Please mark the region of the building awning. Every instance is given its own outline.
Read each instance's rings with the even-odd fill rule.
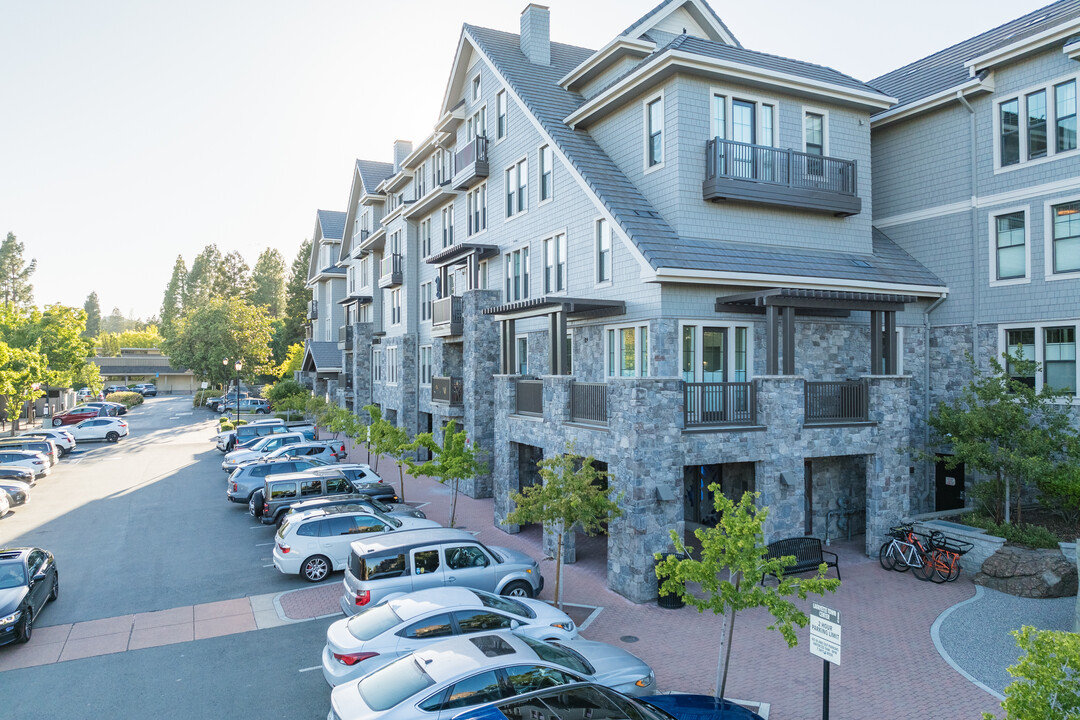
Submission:
[[[625,301],[618,301],[572,298],[557,296],[545,296],[538,298],[513,302],[485,309],[482,314],[495,316],[499,319],[534,317],[560,311],[576,319],[625,314]]]
[[[806,310],[852,311],[902,311],[905,304],[917,302],[918,298],[910,295],[792,288],[774,288],[752,292],[721,296],[716,299],[715,308],[716,312],[764,312],[767,307],[790,307]]]
[[[444,265],[464,258],[473,253],[477,253],[481,259],[498,255],[499,248],[493,245],[470,243],[461,243],[452,245],[426,258],[425,263],[432,265]]]
[[[303,371],[312,371],[322,374],[336,374],[342,371],[341,351],[337,347],[337,342],[307,341],[302,366]]]
[[[372,302],[372,296],[358,295],[351,295],[337,302],[343,306],[355,303],[355,304],[360,305],[368,304]]]

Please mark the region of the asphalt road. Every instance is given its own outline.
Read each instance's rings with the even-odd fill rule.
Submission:
[[[227,502],[220,453],[209,440],[216,430],[215,415],[191,408],[190,397],[152,397],[126,415],[132,434],[117,444],[86,444],[58,464],[33,490],[31,502],[0,520],[0,547],[36,545],[53,551],[62,580],[61,597],[42,612],[37,628],[307,587],[298,577],[285,577],[270,565],[274,528],[260,525],[247,514],[247,506]],[[248,633],[0,673],[3,718],[100,717],[126,718],[167,717],[326,717],[329,692],[319,672],[297,672],[318,664],[328,620]]]

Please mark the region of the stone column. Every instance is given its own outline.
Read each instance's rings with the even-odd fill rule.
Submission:
[[[758,411],[758,423],[765,426],[768,440],[762,458],[755,466],[755,488],[760,494],[758,504],[770,508],[764,526],[764,539],[766,543],[783,538],[803,535],[805,519],[804,469],[805,451],[802,428],[804,420],[805,390],[805,378],[798,376],[759,376],[756,380]]]
[[[520,531],[520,526],[506,523],[505,518],[515,508],[510,499],[511,493],[520,492],[521,485],[518,458],[517,445],[509,440],[508,426],[506,422],[495,423],[492,450],[494,509],[494,517],[496,525],[505,532],[513,534]],[[495,375],[493,379],[494,391],[494,413],[496,417],[505,418],[514,411],[516,400],[516,382],[519,375]]]
[[[493,380],[499,368],[499,323],[490,316],[481,314],[483,310],[498,305],[499,292],[491,290],[468,290],[462,296],[463,344],[462,368],[464,417],[463,425],[469,439],[480,451],[480,458],[487,463],[488,471],[474,478],[462,480],[460,490],[472,498],[487,498],[493,495],[493,448],[495,441],[495,390]]]
[[[891,527],[898,524],[910,511],[911,458],[909,452],[911,445],[910,414],[910,379],[906,376],[869,376],[869,419],[876,424],[875,443],[878,451],[867,459],[866,468],[867,525],[865,539],[865,549],[868,557],[875,553]]]
[[[560,375],[543,375],[539,377],[543,385],[543,407],[545,428],[556,431],[546,436],[554,439],[545,441],[545,437],[539,437],[536,444],[542,447],[545,458],[566,453],[565,433],[561,432],[563,424],[570,422],[570,387],[574,380],[574,376]],[[563,560],[567,565],[576,562],[576,540],[573,529],[568,529],[563,536]],[[556,534],[546,524],[543,529],[542,547],[545,555],[555,558],[557,550]],[[586,452],[580,447],[578,452]]]
[[[371,404],[372,400],[371,375],[371,345],[374,327],[372,323],[355,323],[353,338],[353,371],[354,413],[360,412],[364,406]]]

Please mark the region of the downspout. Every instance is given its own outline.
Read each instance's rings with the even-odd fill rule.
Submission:
[[[980,355],[978,332],[981,305],[980,298],[980,284],[979,267],[980,247],[978,227],[978,209],[977,205],[978,191],[976,129],[976,117],[974,109],[964,96],[962,91],[957,91],[956,95],[957,99],[969,113],[971,200],[970,222],[971,228],[972,260],[972,296],[973,300],[971,324],[972,336],[972,355],[975,367],[979,367]]]

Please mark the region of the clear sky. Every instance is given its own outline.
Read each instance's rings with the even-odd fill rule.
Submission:
[[[13,231],[39,263],[34,280],[36,302],[81,306],[90,291],[98,292],[105,315],[115,306],[144,318],[156,314],[177,253],[189,261],[208,243],[243,253],[251,266],[264,247],[277,247],[290,263],[300,243],[313,232],[316,208],[345,210],[354,157],[390,161],[393,139],[420,140],[432,131],[463,22],[517,32],[522,0],[0,0],[0,236]],[[901,3],[860,0],[737,2],[714,0],[713,7],[745,47],[831,66],[864,81],[1038,8],[1040,0],[907,0]],[[657,4],[659,0],[549,0],[553,40],[596,49]]]

